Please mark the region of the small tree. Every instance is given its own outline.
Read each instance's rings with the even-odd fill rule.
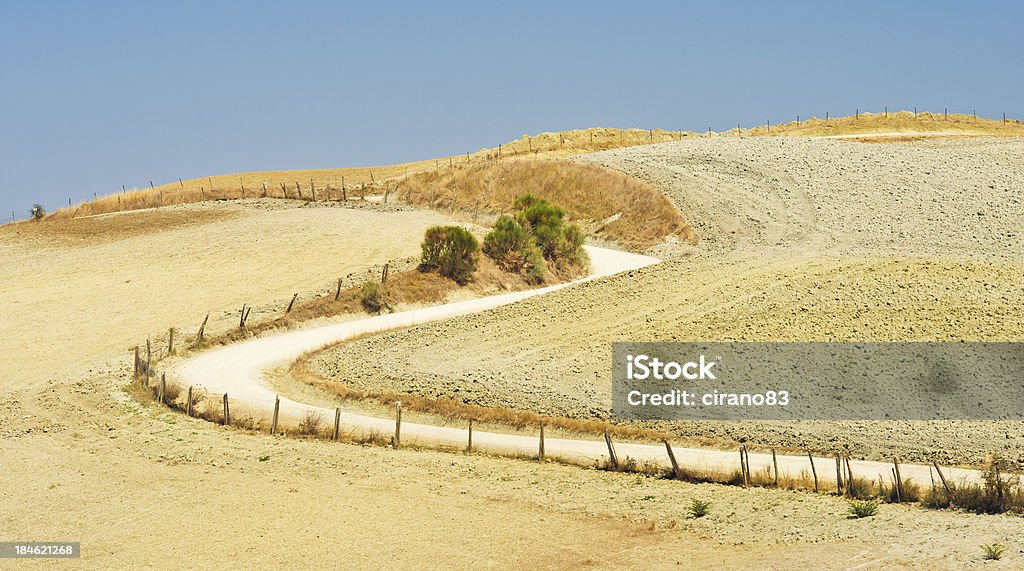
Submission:
[[[461,285],[468,282],[476,268],[476,259],[479,248],[479,243],[471,233],[463,228],[456,226],[435,226],[427,229],[421,248],[421,266],[426,270],[435,269],[441,274],[455,281]]]
[[[33,220],[38,221],[43,219],[46,214],[45,208],[40,204],[34,204],[31,210],[31,215]]]

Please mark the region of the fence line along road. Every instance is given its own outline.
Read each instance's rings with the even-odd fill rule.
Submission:
[[[361,336],[484,311],[602,277],[642,268],[660,262],[656,258],[588,246],[593,272],[590,276],[571,282],[536,289],[429,307],[253,339],[211,350],[172,365],[167,373],[182,386],[200,386],[213,393],[230,393],[232,400],[242,401],[256,410],[272,410],[278,401],[278,394],[262,376],[263,372],[294,361],[306,353],[333,343]],[[609,461],[609,447],[604,440],[545,438],[544,456],[580,463]],[[466,447],[467,437],[466,429],[406,422],[402,424],[402,443],[407,445]],[[494,433],[473,430],[472,442],[473,450],[497,454],[535,456],[539,442],[535,436]],[[689,469],[728,473],[737,469],[736,451],[673,447],[678,464]],[[804,455],[797,456],[750,453],[746,458],[751,472],[767,470],[777,463],[779,473],[784,476],[801,477],[811,472],[810,459]],[[357,435],[394,434],[396,420],[341,412],[339,421],[345,430]],[[664,444],[623,443],[614,444],[618,457],[670,467]],[[318,412],[326,419],[338,414],[335,409],[322,408],[280,397],[279,403],[281,420],[299,421],[310,411]],[[850,467],[858,478],[888,479],[893,464],[868,461],[850,461]],[[926,465],[902,464],[903,478],[920,483],[931,481],[931,468]],[[950,481],[980,482],[980,471],[948,467],[944,472]],[[836,475],[819,468],[820,481],[835,483]],[[815,456],[814,461],[819,467],[828,466],[834,459]]]

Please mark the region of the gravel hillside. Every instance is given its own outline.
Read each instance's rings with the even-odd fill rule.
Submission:
[[[358,341],[322,354],[312,363],[317,371],[359,388],[403,390],[429,396],[449,396],[477,404],[515,407],[568,416],[607,416],[610,403],[610,342],[622,340],[1022,340],[1024,332],[1024,139],[979,139],[884,145],[809,139],[720,138],[621,149],[578,158],[621,170],[651,183],[673,201],[702,237],[696,250],[656,266],[482,314]],[[937,454],[950,462],[976,463],[993,450],[1017,456],[1024,440],[1024,423],[803,422],[678,424],[668,427],[681,435],[731,439],[745,436],[759,444],[832,449],[841,441],[860,456],[921,458]]]

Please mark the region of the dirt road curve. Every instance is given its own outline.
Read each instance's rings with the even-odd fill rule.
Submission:
[[[577,281],[544,288],[413,310],[256,339],[210,351],[173,365],[168,376],[186,386],[197,385],[215,393],[225,393],[257,410],[267,411],[273,408],[276,392],[261,376],[264,371],[331,343],[365,335],[488,310],[583,282],[656,264],[655,258],[599,248],[587,247],[595,270],[592,275]],[[606,443],[599,441],[548,438],[544,441],[547,456],[576,462],[591,463],[608,458]],[[474,435],[474,448],[483,452],[519,455],[535,455],[539,443],[533,437],[476,431]],[[402,442],[424,445],[465,446],[467,435],[463,429],[408,423],[402,425]],[[678,447],[675,451],[676,459],[689,468],[728,472],[737,468],[736,454],[728,451]],[[341,422],[345,430],[357,434],[388,434],[394,431],[394,420],[342,412]],[[653,462],[667,466],[667,454],[662,446],[621,442],[615,449],[619,458],[632,458],[640,462]],[[295,422],[312,409],[331,419],[335,411],[281,398],[281,418]],[[810,472],[810,463],[806,457],[780,456],[778,460],[780,474],[798,476]],[[892,465],[878,462],[854,461],[850,465],[856,475],[875,479],[888,475]],[[906,465],[901,468],[906,476],[920,482],[932,478],[928,466]],[[947,476],[956,480],[978,481],[979,473],[973,470],[949,469]],[[752,471],[763,470],[771,466],[772,458],[766,454],[750,454]],[[821,468],[818,477],[830,482],[830,470]],[[816,458],[816,466],[827,467],[830,459]]]

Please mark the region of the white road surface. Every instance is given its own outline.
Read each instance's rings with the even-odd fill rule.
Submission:
[[[262,376],[265,371],[291,363],[302,355],[330,344],[365,335],[488,310],[591,280],[656,264],[659,259],[630,253],[587,246],[594,272],[589,276],[572,282],[536,289],[435,306],[258,338],[207,351],[172,365],[167,374],[184,386],[200,386],[212,393],[228,393],[233,403],[240,401],[268,417],[278,394]],[[606,443],[602,440],[545,438],[545,456],[580,463],[592,464],[609,459]],[[464,448],[467,443],[467,429],[402,422],[401,444]],[[738,451],[678,447],[673,449],[680,466],[690,469],[727,473],[739,469]],[[538,453],[538,439],[534,436],[473,431],[473,450],[496,454],[533,456]],[[341,416],[342,431],[358,435],[376,433],[389,437],[395,430],[395,420],[343,412]],[[641,462],[651,461],[667,467],[669,463],[664,444],[615,443],[620,462],[628,457]],[[321,408],[281,397],[280,419],[295,422],[310,410],[321,411],[324,420],[333,423],[335,410]],[[868,461],[850,461],[854,476],[891,481],[892,464]],[[779,474],[797,476],[812,473],[807,456],[778,455]],[[939,480],[928,466],[904,464],[900,466],[902,478],[924,486]],[[834,458],[816,457],[814,461],[819,480],[834,486],[836,472]],[[980,473],[976,470],[944,468],[943,473],[949,481],[980,481]],[[749,453],[751,472],[761,472],[773,465],[771,454]]]

